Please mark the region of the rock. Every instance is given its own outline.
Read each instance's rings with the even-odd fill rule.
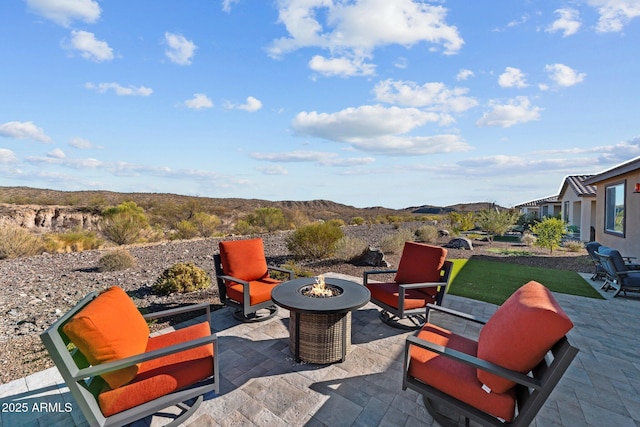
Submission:
[[[471,240],[467,238],[455,238],[451,240],[443,247],[457,249],[473,250],[473,246]]]
[[[441,237],[448,237],[450,234],[448,230],[441,229],[439,230],[438,231],[438,235]]]
[[[378,248],[368,247],[363,253],[352,261],[352,264],[359,266],[389,267],[389,263],[384,259],[384,253]]]

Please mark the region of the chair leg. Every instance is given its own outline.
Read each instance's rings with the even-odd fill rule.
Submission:
[[[175,406],[177,406],[184,411],[176,418],[165,426],[168,427],[179,426],[183,424],[187,419],[193,415],[203,401],[203,395],[199,395],[195,400],[192,405],[188,405],[184,402],[180,403]]]
[[[422,328],[426,322],[426,316],[421,314],[417,315],[409,315],[401,318],[385,310],[381,310],[379,315],[381,320],[386,324],[390,326],[398,329],[407,330],[417,330]]]
[[[423,400],[425,407],[434,420],[442,427],[458,427],[459,425],[458,421],[455,420],[446,416],[436,409],[435,404],[425,395],[423,395]],[[470,423],[469,419],[465,417],[465,427],[469,427]]]
[[[270,319],[274,317],[278,312],[278,307],[274,306],[271,306],[264,309],[245,315],[242,309],[234,310],[233,316],[235,319],[245,323],[251,323],[262,322]]]

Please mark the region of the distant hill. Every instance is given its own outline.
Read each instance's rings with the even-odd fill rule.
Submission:
[[[125,201],[133,201],[148,212],[165,211],[174,207],[191,206],[219,216],[228,222],[252,212],[257,208],[276,207],[286,211],[300,211],[312,219],[342,219],[347,222],[354,217],[373,218],[381,215],[444,214],[452,211],[473,212],[495,206],[491,203],[477,203],[459,204],[443,207],[428,205],[399,209],[380,207],[359,208],[326,200],[296,201],[272,201],[257,199],[227,198],[217,198],[189,196],[166,193],[125,193],[106,191],[64,191],[23,187],[0,187],[0,203],[15,205],[69,206],[84,210],[92,210],[98,213],[106,207],[116,205]]]

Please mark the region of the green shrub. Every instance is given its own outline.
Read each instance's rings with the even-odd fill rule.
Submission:
[[[0,259],[11,258],[15,258],[25,256],[30,256],[40,254],[44,249],[44,245],[41,238],[18,226],[8,225],[10,226],[2,225],[0,228]]]
[[[129,251],[125,249],[116,249],[102,256],[98,261],[98,270],[101,272],[118,271],[127,269],[135,266],[137,262],[135,258],[131,255]]]
[[[429,243],[433,243],[437,241],[439,236],[437,227],[430,225],[426,225],[419,228],[415,231],[415,235],[417,239],[422,242]]]
[[[303,267],[290,260],[284,264],[280,266],[281,268],[295,272],[294,273],[295,277],[313,277],[314,273],[308,270],[304,270]],[[270,277],[279,280],[284,281],[289,280],[289,274],[275,270],[270,270]]]
[[[559,248],[564,234],[565,234],[565,224],[560,218],[548,218],[536,224],[532,227],[532,231],[537,235],[536,245],[549,249],[551,254],[554,248]]]
[[[248,216],[248,221],[250,225],[264,230],[265,231],[270,232],[278,230],[286,229],[287,222],[281,209],[270,207],[265,208],[256,208],[253,213]]]
[[[185,293],[208,288],[211,284],[211,279],[207,272],[192,263],[177,263],[164,271],[156,280],[152,287],[154,292],[158,294],[165,295],[176,293]]]
[[[250,234],[254,232],[255,228],[250,225],[248,220],[240,219],[239,220],[238,219],[233,227],[233,229],[237,234],[244,235]]]
[[[351,219],[351,224],[356,225],[361,225],[365,224],[366,220],[362,217],[360,217],[359,216]]]
[[[579,252],[584,249],[584,245],[581,241],[573,240],[568,240],[570,241],[566,241],[563,245],[564,248],[571,252]]]
[[[334,254],[337,242],[343,237],[344,233],[339,227],[330,223],[314,223],[300,228],[293,232],[286,240],[287,246],[292,255],[297,258],[321,259],[326,258]]]
[[[143,209],[134,202],[124,202],[116,206],[105,209],[102,213],[103,217],[101,225],[101,229],[104,235],[110,240],[119,245],[134,243],[140,238],[144,230],[149,227],[148,219]]]
[[[175,227],[176,229],[173,234],[171,238],[180,239],[191,239],[195,237],[199,234],[196,225],[190,221],[186,220],[181,220],[183,221],[178,222]]]
[[[193,223],[201,237],[209,237],[213,236],[216,232],[217,228],[221,225],[221,220],[218,216],[205,213],[206,212],[197,212],[191,220],[191,223]]]
[[[96,232],[78,229],[73,231],[64,233],[56,233],[50,234],[45,237],[45,247],[48,252],[80,252],[86,250],[98,249],[103,245],[103,240],[97,237]]]
[[[403,228],[392,234],[385,237],[380,244],[380,248],[383,253],[401,253],[404,247],[405,242],[409,241],[413,241],[415,235],[410,229]]]
[[[534,235],[530,233],[524,233],[520,239],[521,243],[525,244],[527,246],[532,246],[536,243],[537,239],[538,238]]]
[[[348,262],[351,261],[362,254],[368,247],[368,245],[364,240],[357,238],[347,236],[343,236],[336,244],[335,255],[337,259]]]

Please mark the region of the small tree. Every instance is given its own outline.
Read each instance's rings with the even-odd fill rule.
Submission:
[[[487,209],[480,212],[476,215],[476,221],[479,227],[489,235],[489,242],[493,243],[494,236],[498,235],[502,235],[510,229],[515,224],[518,215],[516,211],[512,210],[500,210],[496,208],[490,208],[492,209]]]
[[[101,229],[104,235],[110,240],[119,245],[134,243],[139,239],[143,231],[149,227],[148,219],[143,209],[134,202],[124,202],[116,206],[105,209],[102,213],[103,217],[101,225]]]
[[[560,219],[551,217],[543,220],[543,221],[536,224],[532,227],[532,231],[537,235],[536,245],[545,248],[549,248],[551,254],[554,248],[560,247],[563,235],[566,233],[564,222]]]
[[[452,231],[457,232],[462,232],[471,230],[475,227],[474,214],[471,212],[466,213],[450,212],[449,215],[449,219]]]

